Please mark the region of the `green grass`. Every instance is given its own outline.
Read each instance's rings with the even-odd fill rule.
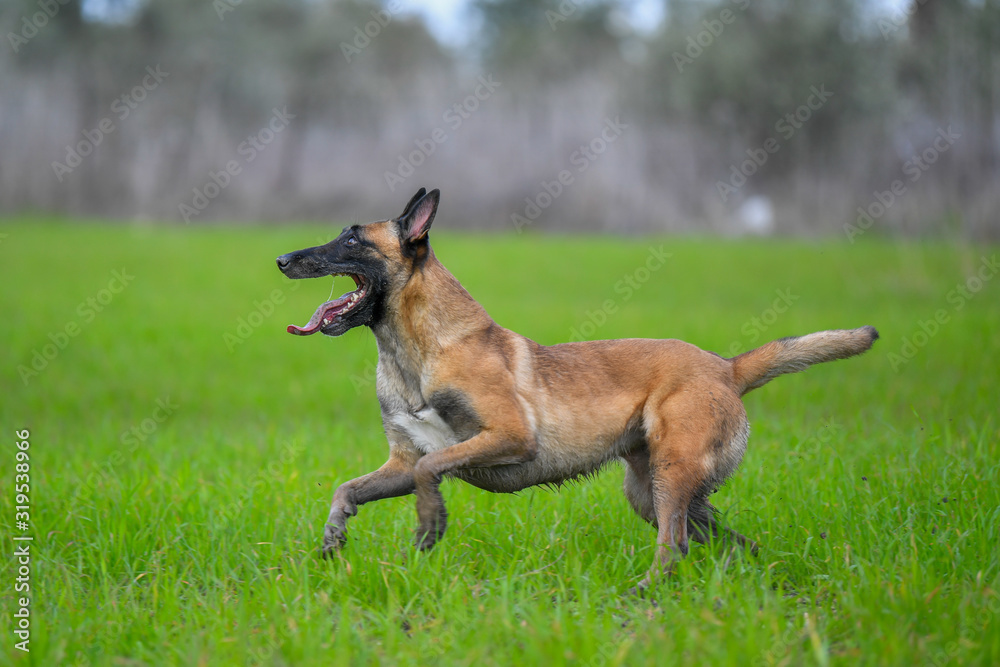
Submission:
[[[31,654],[14,649],[15,560],[2,559],[2,663],[46,665],[221,665],[810,664],[994,664],[1000,661],[1000,451],[997,414],[1000,367],[1000,279],[991,276],[969,300],[948,297],[996,248],[884,242],[836,243],[434,235],[437,254],[500,323],[542,343],[564,342],[610,299],[614,308],[595,337],[675,337],[724,354],[790,334],[874,324],[883,337],[867,355],[782,378],[745,398],[754,431],[743,467],[713,499],[733,527],[764,544],[759,557],[738,557],[724,570],[725,549],[694,546],[674,577],[641,600],[625,595],[652,563],[655,533],[633,514],[621,492],[621,468],[561,490],[495,496],[454,481],[442,486],[452,520],[444,540],[429,554],[416,553],[409,543],[416,520],[412,497],[366,505],[350,524],[350,542],[339,561],[315,557],[335,485],[376,468],[387,454],[371,377],[376,350],[370,331],[357,329],[338,339],[291,337],[283,327],[304,322],[330,291],[330,279],[289,282],[274,267],[273,258],[336,231],[319,227],[175,229],[25,222],[0,226],[3,389],[0,515],[6,557],[13,546],[15,429],[31,430]],[[651,243],[673,254],[628,300],[614,285],[645,263]],[[72,321],[80,329],[27,384],[17,371]],[[902,364],[892,356],[940,309],[949,320]],[[135,279],[90,320],[86,305],[122,268]],[[237,329],[277,289],[282,302],[264,310],[244,340]],[[779,291],[791,290],[791,306],[769,314]]]

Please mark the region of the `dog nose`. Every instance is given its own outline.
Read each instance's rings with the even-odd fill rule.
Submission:
[[[287,269],[290,264],[292,260],[292,256],[288,254],[280,256],[275,260],[279,269],[283,270]]]

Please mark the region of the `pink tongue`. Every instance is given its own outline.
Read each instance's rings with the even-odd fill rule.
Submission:
[[[347,302],[346,294],[345,296],[332,301],[327,302],[318,307],[314,314],[306,325],[302,327],[290,324],[287,328],[287,332],[293,334],[303,336],[314,334],[319,330],[323,319],[327,312],[342,306]]]

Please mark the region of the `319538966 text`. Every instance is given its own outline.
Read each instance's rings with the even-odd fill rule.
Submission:
[[[13,539],[15,543],[13,557],[16,561],[14,588],[15,609],[14,614],[13,633],[15,637],[15,649],[30,652],[31,610],[31,553],[30,548],[33,538],[30,534],[30,482],[29,429],[15,430],[14,477],[15,510]]]

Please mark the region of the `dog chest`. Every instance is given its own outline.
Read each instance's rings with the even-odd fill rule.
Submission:
[[[460,440],[454,431],[436,410],[430,406],[415,412],[405,412],[394,415],[391,419],[392,423],[404,431],[410,438],[415,446],[425,453],[440,450],[455,444]]]

